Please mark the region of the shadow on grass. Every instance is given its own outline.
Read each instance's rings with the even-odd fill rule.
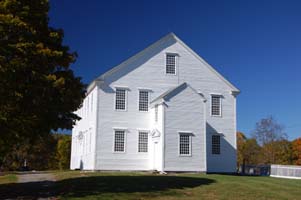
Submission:
[[[0,185],[0,198],[7,199],[13,199],[17,198],[22,199],[33,199],[54,197],[58,196],[69,197],[84,197],[92,195],[103,195],[109,193],[136,193],[134,192],[147,193],[152,192],[154,193],[167,191],[171,189],[175,189],[192,188],[213,183],[214,183],[214,180],[205,178],[173,176],[92,176],[88,177],[82,177],[67,179],[55,182],[50,181],[34,182],[24,183],[4,184]]]

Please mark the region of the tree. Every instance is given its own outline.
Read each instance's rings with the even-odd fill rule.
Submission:
[[[57,134],[49,134],[49,135],[37,138],[33,144],[30,144],[31,147],[29,152],[25,152],[27,153],[27,157],[24,158],[28,161],[27,162],[28,166],[32,169],[38,170],[42,170],[57,169],[57,161],[55,158],[56,154],[56,150],[58,141],[56,137]]]
[[[57,146],[57,157],[59,168],[60,169],[69,169],[70,165],[71,146],[71,136],[67,135],[63,135],[59,140]]]
[[[243,151],[245,143],[247,139],[247,138],[243,133],[238,131],[237,134],[237,165],[238,167],[243,164],[244,159],[244,155]]]
[[[271,143],[274,147],[275,145],[275,157],[274,164],[281,164],[288,165],[292,164],[292,143],[289,141],[284,139],[282,140],[276,141],[272,143]]]
[[[243,168],[242,170],[244,174],[244,171],[245,165],[249,164],[258,164],[259,162],[258,156],[260,153],[261,149],[256,140],[256,139],[253,138],[249,139],[242,133],[241,132],[237,132],[237,150],[238,166],[241,166],[241,164]]]
[[[292,141],[292,154],[293,164],[297,165],[301,165],[301,138],[298,138]]]
[[[79,108],[85,93],[85,86],[81,81],[81,77],[76,77],[70,67],[77,57],[76,53],[70,51],[68,46],[62,44],[64,35],[62,29],[56,29],[48,26],[48,15],[49,5],[47,0],[1,0],[0,5],[0,109],[0,167],[6,153],[10,151],[14,143],[24,141],[24,138],[33,140],[39,136],[48,135],[51,130],[64,129],[71,129],[73,125],[79,117],[72,112]]]
[[[275,163],[276,159],[276,155],[277,141],[286,140],[287,136],[282,125],[281,125],[271,116],[266,118],[265,118],[256,123],[256,127],[252,135],[263,148],[263,159],[265,163]]]
[[[64,135],[60,134],[50,134],[42,137],[38,136],[33,142],[26,138],[22,143],[18,143],[14,144],[11,151],[5,155],[3,162],[2,169],[5,170],[17,170],[23,167],[25,163],[31,169],[39,170],[58,169],[58,162],[56,156],[57,148],[57,144],[59,140]]]
[[[247,139],[247,140],[244,146],[243,151],[244,160],[246,164],[258,164],[258,156],[260,152],[260,148],[261,149],[256,140],[257,139],[252,138],[251,139]]]

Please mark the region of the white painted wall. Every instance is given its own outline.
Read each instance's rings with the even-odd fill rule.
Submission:
[[[163,171],[163,156],[164,148],[163,150],[164,125],[164,107],[161,103],[160,105],[155,105],[157,106],[158,106],[158,117],[156,122],[155,117],[155,106],[151,108],[151,127],[153,127],[150,135],[149,150],[149,165],[151,169],[152,170]]]
[[[164,138],[165,151],[164,162],[164,171],[206,171],[206,141],[205,134],[206,136],[205,104],[203,98],[189,87],[187,85],[184,89],[174,96],[168,101],[166,101],[165,113],[165,117],[164,121],[165,125]],[[191,133],[191,155],[189,156],[179,154],[179,133],[182,132]]]
[[[113,74],[105,80],[105,83],[99,87],[99,96],[100,102],[99,106],[98,129],[97,152],[97,162],[96,169],[109,170],[113,169],[124,170],[149,170],[150,168],[148,160],[150,155],[146,154],[138,153],[137,149],[138,145],[137,137],[139,129],[148,130],[152,130],[151,124],[150,113],[138,111],[138,95],[139,89],[152,89],[150,95],[150,99],[153,99],[171,87],[178,85],[178,76],[165,76],[165,67],[161,68],[164,66],[165,58],[164,52],[158,53],[169,45],[165,43],[158,47],[155,51],[150,51],[144,56],[132,63],[128,65],[124,69]],[[117,154],[112,151],[113,137],[114,132],[113,127],[124,127],[128,129],[127,136],[127,148],[125,154]],[[129,88],[127,98],[127,111],[115,111],[114,108],[115,87],[123,87],[125,86]]]
[[[105,77],[104,82],[97,85],[97,96],[98,100],[97,113],[97,127],[95,124],[92,128],[97,128],[95,160],[95,169],[102,170],[147,170],[155,168],[150,163],[151,155],[153,151],[150,149],[148,153],[138,153],[138,130],[147,130],[151,131],[153,128],[151,111],[147,112],[142,112],[138,111],[138,95],[139,89],[151,89],[150,100],[154,99],[167,90],[180,84],[186,82],[193,88],[202,93],[208,100],[206,104],[207,138],[207,170],[211,172],[231,172],[235,170],[236,160],[236,110],[235,98],[231,93],[232,88],[221,79],[214,73],[188,49],[171,36],[147,49],[137,57],[129,62],[125,62],[121,70],[118,70]],[[122,154],[113,152],[114,127],[127,129],[126,138],[126,152]],[[116,87],[127,87],[127,111],[114,111],[114,96]],[[210,117],[211,93],[217,93],[223,95],[222,104],[222,117]],[[177,65],[177,75],[165,75],[165,59],[166,53],[176,53],[179,55]],[[216,132],[223,133],[224,136],[222,140],[221,154],[217,156],[211,154],[211,134]],[[74,131],[84,130],[91,126],[88,121],[81,120],[79,125],[74,128]]]
[[[172,45],[173,49],[180,54],[179,62],[179,66],[180,82],[187,82],[194,88],[202,93],[208,101],[206,105],[207,119],[207,170],[210,172],[232,172],[236,171],[236,98],[231,93],[231,88],[220,79],[206,67],[194,56],[188,50],[184,48],[178,43]],[[217,117],[211,116],[211,93],[220,94],[223,96],[222,101],[222,117]],[[211,152],[211,136],[215,133],[221,133],[225,136],[221,138],[221,155],[213,155]]]
[[[95,147],[96,149],[95,143],[96,131],[95,126],[96,128],[97,98],[97,88],[94,88],[86,97],[81,108],[76,112],[82,119],[77,122],[72,131],[71,157],[70,164],[70,169],[79,169],[92,170],[94,169],[95,155]],[[83,138],[79,139],[80,132],[82,132]]]

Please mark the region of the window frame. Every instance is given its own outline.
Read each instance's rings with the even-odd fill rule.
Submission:
[[[138,130],[138,138],[137,142],[138,140],[137,147],[137,152],[140,154],[148,154],[149,150],[149,135],[150,131],[146,130]],[[146,142],[147,146],[147,150],[146,148],[147,151],[145,152],[141,151],[143,152],[138,151],[140,150],[139,147],[140,142],[139,144],[140,140],[139,142],[140,133],[146,133],[147,135],[147,144]]]
[[[150,108],[150,90],[146,89],[139,89],[138,92],[138,111],[141,112],[149,112]],[[147,107],[147,111],[143,110],[140,110],[140,92],[147,92],[148,96],[147,102],[148,100],[147,104],[148,103]]]
[[[221,135],[219,134],[213,134],[211,137],[211,154],[214,155],[221,155]],[[219,139],[218,148],[218,152],[217,154],[214,150],[214,146],[218,145],[217,144],[213,144],[213,137],[218,137]]]
[[[128,104],[127,106],[128,100],[128,88],[122,87],[115,87],[114,102],[113,107],[114,105],[114,110],[117,111],[122,112],[126,112],[127,110]],[[116,105],[117,97],[116,99],[117,95],[117,90],[124,90],[125,92],[125,109],[118,109],[117,110]]]
[[[211,94],[210,103],[210,116],[215,117],[222,117],[222,95],[218,94]],[[213,104],[213,100],[212,102],[213,97],[218,97],[220,101],[219,104],[219,115],[216,115],[212,113],[213,109],[212,110]]]
[[[192,155],[192,135],[194,135],[190,132],[178,132],[178,156],[181,157],[191,157]],[[181,146],[180,141],[181,135],[185,135],[189,137],[189,154],[181,154],[180,149]]]
[[[113,150],[112,148],[113,153],[119,154],[123,154],[126,153],[126,145],[127,137],[126,130],[124,129],[114,129],[113,134]],[[124,135],[124,146],[123,144],[124,148],[123,151],[115,151],[115,146],[116,132],[118,131],[122,131]]]
[[[178,66],[177,68],[178,64],[178,57],[179,55],[175,53],[166,53],[165,56],[165,75],[170,76],[176,76],[177,74],[178,68],[177,70]],[[175,58],[175,72],[174,74],[170,73],[167,73],[167,56],[174,56]]]

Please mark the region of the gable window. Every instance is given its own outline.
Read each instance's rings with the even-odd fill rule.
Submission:
[[[114,141],[114,152],[125,152],[125,131],[121,130],[115,130]]]
[[[148,152],[148,132],[144,131],[143,132],[139,132],[138,141],[138,152]]]
[[[139,111],[148,111],[149,103],[149,93],[148,91],[140,90],[139,93]]]
[[[176,73],[176,55],[171,54],[167,54],[166,57],[166,74],[171,74],[175,75]]]
[[[179,138],[179,155],[183,156],[187,156],[191,155],[191,135],[186,133],[180,133]]]
[[[220,135],[213,135],[212,138],[212,154],[220,154]]]
[[[214,116],[221,116],[221,96],[217,95],[212,95],[211,98],[211,115]]]
[[[126,110],[126,90],[124,89],[118,88],[116,89],[115,98],[115,109],[118,110]]]

